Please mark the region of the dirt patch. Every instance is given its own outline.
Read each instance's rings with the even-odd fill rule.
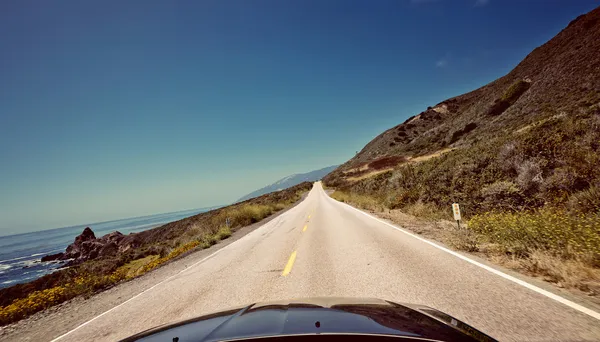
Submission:
[[[349,181],[356,181],[371,177],[375,176],[379,174],[387,172],[393,170],[393,168],[386,168],[388,169],[384,169],[367,173],[363,173],[363,174],[357,176],[345,178]]]
[[[427,160],[441,156],[441,155],[452,151],[456,149],[454,148],[446,148],[430,154],[409,159],[410,162],[415,163],[421,162]]]
[[[377,170],[392,168],[398,165],[399,164],[407,161],[407,158],[400,156],[389,156],[391,157],[386,157],[380,158],[371,162],[368,164],[370,169]]]

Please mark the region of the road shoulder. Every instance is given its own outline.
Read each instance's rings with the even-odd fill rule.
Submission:
[[[359,208],[347,203],[343,203],[357,210],[361,211],[379,219],[389,224],[403,229],[422,238],[442,247],[465,256],[470,259],[513,277],[523,281],[583,306],[596,312],[600,312],[600,299],[596,296],[591,296],[575,289],[568,289],[562,288],[539,277],[533,277],[505,267],[490,260],[485,254],[468,252],[462,249],[457,249],[455,246],[456,241],[451,240],[455,237],[455,231],[451,233],[448,231],[455,230],[454,224],[448,221],[443,222],[429,221],[404,213],[399,210],[385,210],[377,211]]]
[[[163,265],[152,271],[106,290],[95,294],[88,298],[78,297],[35,314],[27,318],[0,328],[0,341],[12,341],[16,340],[29,341],[49,340],[57,337],[69,331],[138,295],[158,284],[180,273],[191,266],[199,263],[208,257],[290,210],[307,198],[305,193],[300,200],[294,205],[268,217],[257,223],[238,229],[228,238],[208,248],[196,251]]]

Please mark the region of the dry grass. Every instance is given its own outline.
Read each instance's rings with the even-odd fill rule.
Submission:
[[[347,177],[346,180],[352,182],[358,181],[361,180],[378,175],[393,170],[393,168],[387,168],[385,169],[379,170],[363,174],[358,176],[352,177]]]
[[[361,208],[371,210],[382,210],[383,206],[381,202],[374,198],[373,197],[356,194],[353,193],[351,194],[340,191],[336,191],[330,196],[333,198],[341,202],[348,203]]]
[[[278,203],[260,204],[253,204],[249,203],[232,206],[221,211],[216,215],[212,217],[211,222],[214,232],[220,227],[226,224],[228,219],[230,227],[236,228],[249,225],[260,221],[276,212],[286,208],[294,202],[276,202]]]
[[[219,240],[222,240],[227,238],[231,236],[232,233],[230,228],[227,226],[221,226],[215,235],[215,238]]]
[[[549,117],[538,120],[532,123],[518,129],[513,132],[517,134],[522,133],[523,133],[529,130],[530,129],[540,126],[553,120],[559,120],[565,117],[566,115],[564,112],[559,114],[553,115]]]
[[[582,262],[591,267],[600,267],[600,214],[585,214],[571,215],[559,210],[541,209],[533,212],[497,213],[489,213],[473,216],[469,221],[469,229],[478,234],[484,241],[495,244],[503,254],[512,255],[523,258],[528,258],[536,251],[541,251],[566,261],[570,260]]]
[[[400,156],[388,156],[379,158],[368,163],[364,163],[350,169],[341,171],[348,181],[355,181],[371,177],[378,174],[392,170],[397,166],[407,161],[407,158]]]
[[[591,296],[596,296],[600,295],[600,269],[593,268],[580,261],[574,260],[564,260],[551,255],[543,251],[538,250],[531,253],[530,257],[526,258],[519,258],[504,254],[486,252],[492,262],[529,275],[539,277],[546,281],[553,283],[560,287],[570,289],[576,289],[582,291]]]
[[[143,270],[146,265],[156,260],[161,257],[158,255],[149,255],[149,256],[139,259],[133,261],[123,266],[123,269],[126,274],[126,278],[132,278],[140,275],[144,273]]]
[[[438,157],[444,154],[452,151],[456,149],[454,148],[446,148],[427,155],[411,158],[408,160],[413,163],[416,163],[428,160],[434,158]]]
[[[600,270],[589,263],[590,259],[567,258],[559,256],[553,252],[540,248],[540,243],[534,243],[528,250],[526,254],[517,254],[509,252],[514,247],[510,244],[502,243],[495,240],[490,240],[490,235],[484,235],[463,225],[460,230],[454,221],[436,218],[441,213],[437,209],[421,204],[410,207],[409,211],[396,209],[392,210],[382,209],[376,205],[368,205],[374,200],[364,196],[353,196],[337,191],[336,199],[341,197],[347,202],[358,207],[369,209],[378,216],[391,221],[415,233],[430,239],[438,241],[454,249],[476,254],[495,263],[531,276],[540,278],[563,288],[580,291],[591,297],[593,301],[600,302],[600,298],[596,297],[600,295]]]
[[[345,174],[348,174],[360,172],[369,170],[369,166],[367,162],[366,164],[364,164],[354,168],[342,171],[344,175]]]
[[[430,203],[426,203],[420,201],[408,205],[403,208],[403,211],[410,215],[411,215],[427,220],[434,221],[443,220],[447,220],[451,219],[450,211],[448,210],[445,211],[438,207]]]

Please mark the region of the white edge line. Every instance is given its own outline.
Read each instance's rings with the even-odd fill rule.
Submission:
[[[121,303],[106,311],[81,324],[73,329],[57,337],[49,342],[55,342],[65,337],[88,324],[122,306],[147,292],[160,285],[168,281],[186,271],[200,264],[213,257],[224,250],[233,245],[237,242],[271,223],[271,222],[275,222],[276,218],[259,227],[237,240],[225,246],[206,257],[195,263],[181,270],[177,273],[168,277],[160,282],[141,292],[122,303]],[[292,210],[288,210],[285,214]]]
[[[479,267],[508,280],[527,288],[538,293],[563,304],[571,308],[588,315],[600,321],[600,313],[583,306],[553,293],[533,285],[522,280],[509,275],[489,266],[476,261],[454,251],[448,249],[396,226],[345,203],[336,200],[327,195],[325,196],[336,202],[346,206],[375,220],[423,242]]]
[[[85,326],[95,320],[101,317],[122,306],[145,293],[175,277],[187,270],[207,260],[220,252],[232,244],[230,244],[216,251],[215,252],[199,261],[171,276],[143,291],[134,296],[122,303],[106,311],[83,323],[75,328],[50,341],[53,342],[57,341],[65,337],[75,331]]]

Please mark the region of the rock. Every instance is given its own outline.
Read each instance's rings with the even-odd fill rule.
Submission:
[[[62,260],[71,259],[78,259],[82,257],[87,258],[86,252],[87,253],[89,252],[89,248],[84,246],[86,242],[97,240],[94,233],[89,227],[86,227],[82,233],[76,237],[74,243],[70,245],[66,248],[66,252],[64,254],[61,258]],[[84,251],[82,251],[82,247],[87,249]]]
[[[78,264],[87,260],[95,259],[99,254],[100,249],[106,244],[101,239],[97,239],[93,231],[87,226],[82,233],[76,237],[74,242],[67,247],[65,253],[59,258],[62,260],[73,259],[68,265],[73,265]]]
[[[107,243],[113,243],[118,244],[125,236],[121,233],[117,231],[107,234],[100,238],[102,240],[106,242]]]
[[[114,256],[118,253],[118,248],[117,243],[114,242],[110,242],[106,244],[99,250],[99,252],[98,256],[101,257]]]
[[[141,246],[142,242],[140,237],[136,234],[130,234],[126,236],[119,242],[118,247],[118,251],[119,253],[123,253],[129,250],[130,249],[135,249]]]
[[[116,256],[117,254],[122,253],[130,249],[139,247],[141,244],[139,237],[134,234],[126,236],[117,231],[105,235],[97,239],[92,230],[87,226],[82,233],[76,237],[74,242],[67,247],[65,253],[57,257],[59,261],[70,259],[68,266],[76,265],[88,260],[99,258]]]
[[[58,260],[62,258],[64,255],[65,254],[61,252],[55,254],[47,255],[41,258],[41,262],[45,262]]]
[[[91,229],[90,227],[86,227],[82,233],[83,234],[81,234],[75,238],[75,244],[82,243],[80,242],[95,240],[96,238],[94,233]]]

